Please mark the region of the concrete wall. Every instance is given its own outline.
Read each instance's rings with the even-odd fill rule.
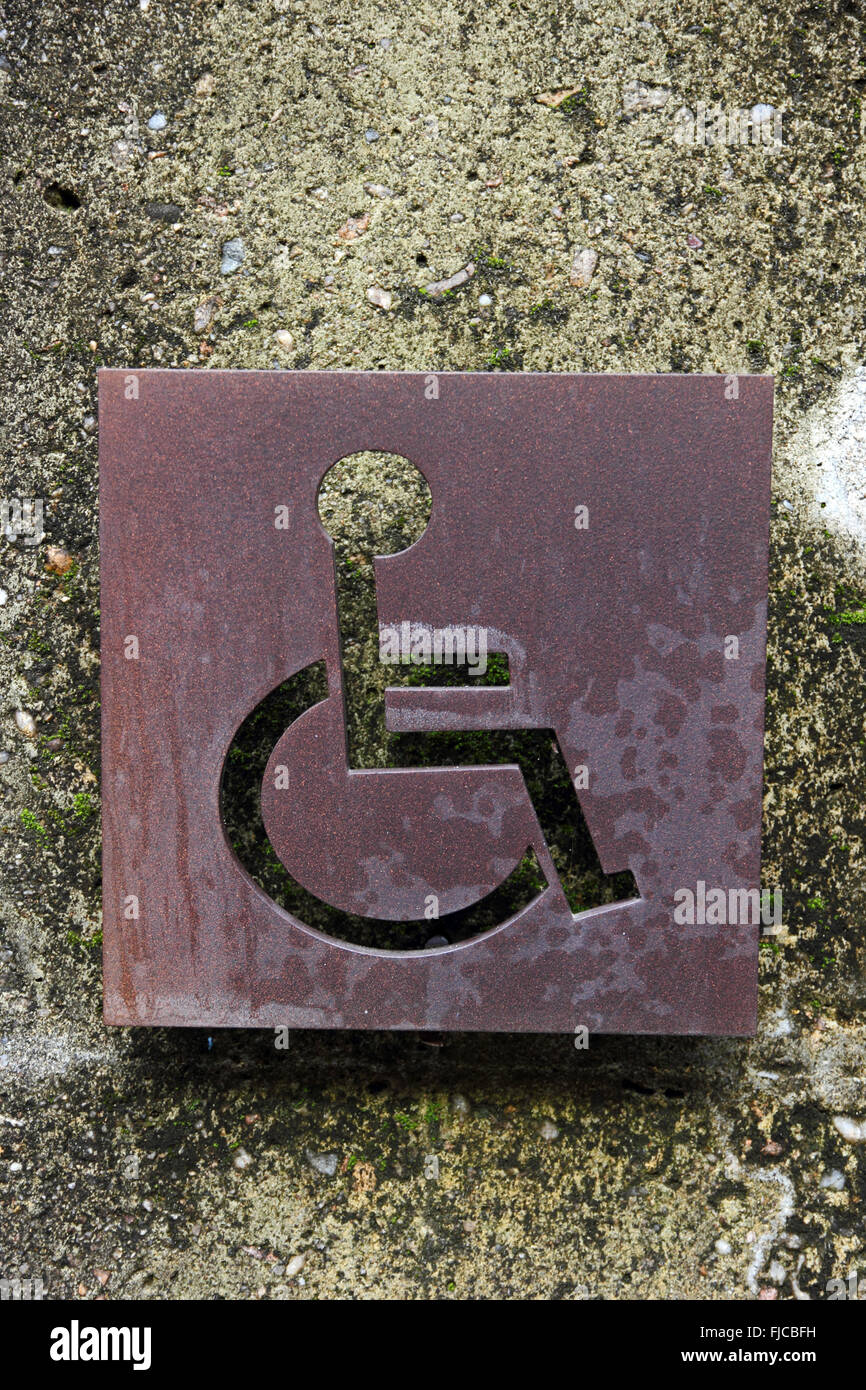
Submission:
[[[824,1297],[827,1280],[864,1267],[864,622],[863,147],[858,6],[620,0],[617,5],[324,3],[46,3],[12,0],[0,20],[0,101],[6,126],[0,271],[4,439],[1,494],[45,499],[45,541],[0,544],[0,860],[0,1276],[42,1277],[48,1297]],[[99,953],[97,463],[94,371],[99,366],[771,372],[778,378],[763,883],[784,890],[784,930],[762,947],[760,1029],[755,1041],[606,1038],[578,1053],[571,1039],[294,1034],[282,1053],[270,1034],[106,1030],[102,1025]],[[675,114],[699,104],[783,112],[782,147],[678,144]],[[439,303],[418,290],[473,261],[476,274]]]

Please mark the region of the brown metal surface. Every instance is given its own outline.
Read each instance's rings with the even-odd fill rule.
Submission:
[[[674,893],[703,883],[726,890],[759,887],[772,379],[710,376],[437,375],[402,373],[111,371],[100,372],[105,1015],[110,1023],[323,1027],[747,1034],[755,1030],[758,927],[675,923]],[[375,562],[379,622],[486,628],[489,649],[509,654],[509,687],[391,690],[385,703],[390,730],[553,728],[570,770],[588,769],[580,803],[605,873],[632,870],[640,898],[572,916],[517,767],[353,770],[347,761],[332,543],[317,518],[317,491],[324,473],[343,456],[371,449],[403,455],[424,472],[434,500],[428,530],[411,549]],[[232,854],[220,821],[219,786],[228,747],[248,712],[292,673],[324,659],[330,694],[293,723],[275,746],[262,787],[262,812],[272,846],[297,880],[335,907],[384,919],[421,917],[432,893],[444,915],[494,889],[532,845],[550,886],[524,910],[488,934],[440,950],[375,951],[322,936],[272,902]],[[279,506],[288,506],[288,529],[273,524]]]

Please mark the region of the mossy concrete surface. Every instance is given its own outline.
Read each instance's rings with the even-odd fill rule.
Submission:
[[[5,130],[2,169],[3,497],[43,499],[45,539],[0,547],[0,855],[2,859],[0,987],[0,1276],[42,1277],[48,1297],[825,1298],[827,1281],[863,1268],[865,1174],[864,553],[816,448],[806,457],[800,442],[822,423],[838,431],[839,405],[863,360],[864,266],[861,10],[856,4],[621,2],[612,7],[534,3],[329,5],[296,0],[52,4],[15,0],[0,9],[0,92]],[[96,368],[100,366],[774,372],[777,388],[763,884],[783,889],[785,927],[763,943],[759,1030],[756,1040],[592,1038],[584,1051],[570,1038],[293,1034],[284,1050],[270,1033],[108,1030],[102,1025],[100,971]],[[683,145],[674,138],[676,111],[702,103],[731,111],[769,105],[784,114],[782,146]],[[450,293],[428,289],[470,264],[475,270]]]

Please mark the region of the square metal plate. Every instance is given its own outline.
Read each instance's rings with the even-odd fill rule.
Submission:
[[[711,892],[734,905],[759,888],[772,380],[764,377],[107,370],[100,375],[105,1020],[117,1024],[469,1030],[751,1034],[755,1028],[759,926],[700,909]],[[280,739],[263,783],[262,806],[271,839],[327,901],[391,918],[439,893],[450,908],[475,896],[529,842],[544,866],[545,846],[517,768],[357,772],[346,767],[333,550],[315,511],[320,479],[339,458],[370,449],[405,456],[424,473],[433,496],[430,526],[419,544],[375,563],[379,622],[483,626],[510,657],[510,686],[390,691],[386,707],[390,729],[554,729],[605,874],[631,869],[640,897],[573,916],[557,882],[489,933],[440,950],[398,952],[353,946],[320,934],[273,902],[233,855],[220,819],[220,783],[227,752],[242,721],[283,680],[314,662],[326,662],[329,694]],[[288,769],[289,795],[280,801],[273,769]],[[696,921],[680,920],[684,893],[697,902]]]

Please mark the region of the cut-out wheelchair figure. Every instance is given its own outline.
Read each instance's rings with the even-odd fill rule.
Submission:
[[[279,738],[268,760],[262,784],[262,819],[271,845],[282,864],[301,886],[334,909],[364,917],[394,922],[442,918],[477,904],[503,884],[531,850],[547,882],[544,891],[557,911],[571,911],[521,769],[513,763],[429,767],[363,768],[350,765],[345,687],[340,636],[339,573],[334,562],[333,629],[326,654],[328,697],[304,711]],[[498,727],[512,732],[526,726],[490,717],[492,711],[509,709],[510,686],[389,689],[385,704],[393,725],[395,695],[400,705],[401,728],[425,733],[450,727],[490,732]],[[454,725],[437,718],[435,712],[460,701],[466,695],[465,712]],[[424,542],[425,534],[387,560],[394,564]],[[455,612],[453,626],[466,628],[465,615]]]

